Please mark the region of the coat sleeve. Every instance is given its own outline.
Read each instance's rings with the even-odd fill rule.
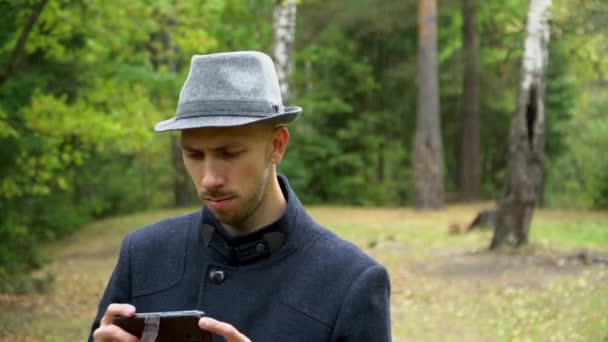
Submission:
[[[337,342],[352,341],[376,341],[380,342],[391,341],[390,304],[390,282],[388,274],[385,268],[377,264],[365,270],[352,285],[346,296],[339,313],[332,337],[331,341]]]
[[[89,342],[93,341],[92,334],[99,327],[100,322],[106,311],[108,306],[113,303],[130,303],[131,299],[131,279],[130,275],[131,271],[130,254],[130,250],[131,240],[130,235],[127,235],[122,243],[117,263],[113,271],[104,293],[100,301],[97,314],[92,325],[89,336]]]

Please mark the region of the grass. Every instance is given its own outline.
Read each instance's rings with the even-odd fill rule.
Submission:
[[[581,248],[588,248],[601,253],[608,253],[608,212],[540,210],[536,212],[531,230],[532,247],[510,254],[485,253],[492,232],[482,230],[455,236],[446,234],[449,223],[468,223],[483,204],[454,206],[439,212],[420,212],[410,209],[396,209],[335,207],[310,207],[309,211],[318,221],[359,246],[387,267],[392,281],[391,303],[393,336],[394,341],[602,341],[608,338],[608,268],[570,263],[552,263],[566,254]],[[173,210],[144,213],[94,222],[64,241],[49,246],[45,252],[53,259],[41,272],[52,272],[57,280],[47,293],[20,295],[0,295],[0,341],[69,341],[85,339],[99,299],[116,260],[116,253],[122,238],[126,232],[164,217],[178,214],[184,211]]]
[[[564,246],[571,247],[579,247],[583,246],[591,248],[600,248],[605,247],[608,237],[608,228],[606,224],[606,217],[604,213],[594,212],[583,212],[576,216],[571,212],[565,212],[548,211],[534,221],[534,227],[531,231],[531,237],[533,240],[548,241]]]

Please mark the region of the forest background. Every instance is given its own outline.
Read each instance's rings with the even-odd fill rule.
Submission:
[[[155,135],[152,124],[173,116],[181,86],[187,74],[191,55],[234,50],[260,50],[271,54],[273,1],[233,0],[164,1],[0,0],[0,280],[41,265],[40,245],[73,232],[87,222],[112,215],[197,203],[189,179],[184,175],[175,147],[176,135]],[[305,204],[343,204],[367,206],[410,206],[414,204],[411,165],[411,153],[416,124],[418,82],[417,45],[417,1],[373,0],[303,0],[298,3],[296,38],[293,54],[294,68],[290,81],[291,96],[287,104],[302,105],[305,113],[292,125],[289,152],[280,167]],[[597,0],[554,0],[546,91],[546,154],[542,206],[608,209],[608,158],[601,157],[608,146],[608,30],[608,3]],[[479,79],[480,143],[480,189],[474,200],[494,200],[499,196],[507,161],[509,126],[514,111],[520,77],[528,0],[486,0],[478,2],[476,27]],[[448,204],[460,200],[460,181],[464,59],[462,1],[443,0],[438,3],[438,51],[441,121],[444,156],[444,183]],[[20,39],[30,29],[26,41]]]

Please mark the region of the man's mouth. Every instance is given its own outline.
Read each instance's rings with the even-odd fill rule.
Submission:
[[[211,209],[220,210],[224,209],[231,205],[234,200],[235,197],[223,197],[221,198],[207,198],[205,199],[207,206],[211,208]]]

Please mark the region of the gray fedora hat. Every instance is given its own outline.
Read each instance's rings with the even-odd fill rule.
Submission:
[[[269,56],[260,52],[250,51],[243,51],[201,55],[192,56],[190,72],[180,94],[175,117],[155,124],[155,131],[179,130],[204,127],[224,127],[245,125],[257,122],[271,122],[277,124],[290,122],[296,119],[301,112],[302,108],[295,106],[283,107],[279,85],[273,62]]]

